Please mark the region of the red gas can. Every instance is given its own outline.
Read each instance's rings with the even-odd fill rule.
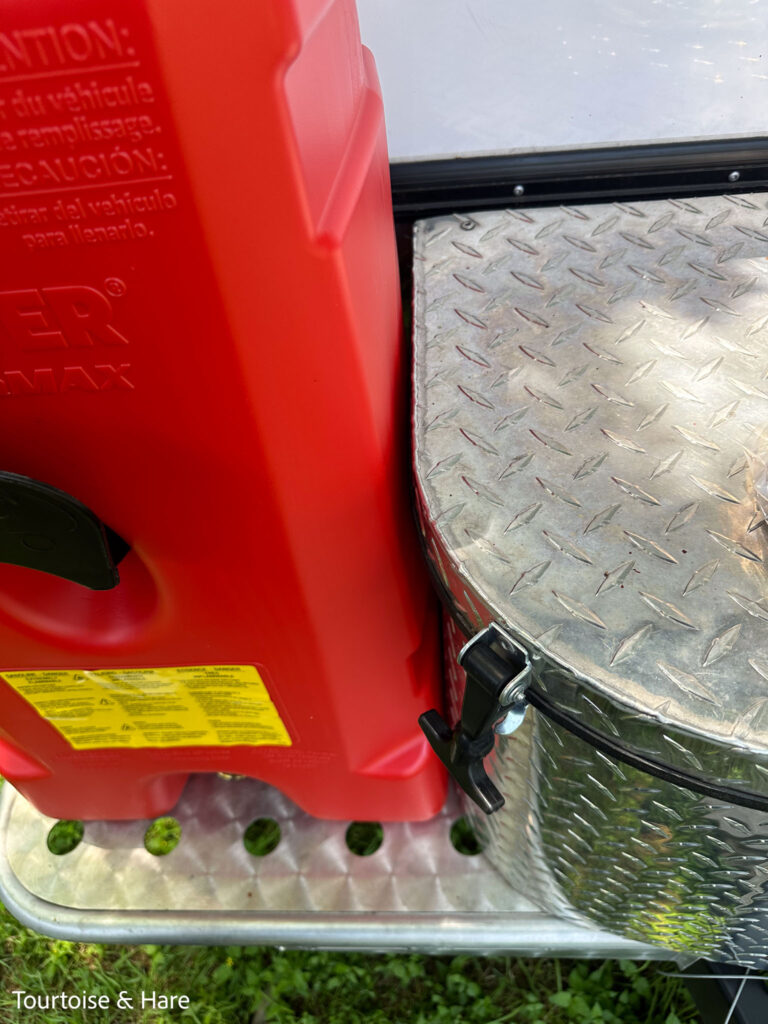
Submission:
[[[190,770],[251,774],[279,787],[310,813],[333,818],[425,818],[441,806],[444,781],[417,726],[418,713],[438,700],[437,626],[408,511],[399,296],[381,102],[373,62],[362,46],[351,0],[3,0],[0,56],[0,771],[43,811],[56,817],[105,818],[152,816],[172,807]]]

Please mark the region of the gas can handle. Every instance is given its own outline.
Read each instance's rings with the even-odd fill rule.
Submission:
[[[94,590],[107,590],[119,585],[117,565],[129,550],[127,543],[97,517],[89,508],[67,493],[34,479],[0,470],[0,562],[37,570],[60,577]]]
[[[419,724],[433,749],[458,784],[487,815],[504,805],[504,798],[486,773],[483,762],[494,746],[496,732],[508,734],[521,723],[527,705],[524,696],[530,677],[530,664],[526,653],[497,624],[493,623],[469,641],[459,653],[458,660],[467,675],[460,719],[455,728],[451,729],[437,710],[433,709],[419,716]]]

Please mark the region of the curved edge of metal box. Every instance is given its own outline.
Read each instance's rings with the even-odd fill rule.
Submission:
[[[583,723],[567,711],[561,709],[553,699],[533,682],[526,687],[526,701],[549,719],[597,749],[621,762],[646,772],[650,775],[711,799],[758,811],[768,811],[768,788],[764,793],[752,788],[736,786],[729,782],[707,781],[704,773],[697,774],[680,765],[642,752],[642,748],[614,739],[594,728]],[[466,589],[464,595],[471,605],[477,621],[473,624],[451,585],[442,578],[441,571],[430,556],[425,531],[421,528],[420,535],[422,553],[428,568],[432,585],[445,613],[452,618],[467,642],[495,621],[500,628],[509,629],[509,624],[498,620],[483,598],[473,591],[470,582],[468,587],[475,599],[473,603]],[[530,654],[530,646],[525,637],[517,637],[518,641]],[[418,502],[421,482],[417,476],[415,482],[415,494]],[[615,708],[622,705],[611,695],[607,699]],[[556,661],[552,665],[556,670],[561,667]]]
[[[312,912],[239,912],[86,910],[58,905],[37,897],[23,886],[10,866],[6,842],[13,805],[18,796],[7,783],[0,794],[0,900],[21,924],[43,934],[58,939],[104,943],[144,944],[149,943],[223,945],[268,945],[282,947],[378,952],[409,951],[435,954],[461,952],[542,956],[617,957],[640,959],[670,959],[674,956],[664,949],[627,940],[596,929],[582,928],[545,913],[480,913]]]
[[[525,689],[525,701],[552,721],[598,750],[622,763],[643,771],[652,776],[708,798],[759,811],[768,811],[768,795],[744,788],[740,789],[725,783],[709,782],[691,772],[643,754],[617,739],[612,738],[579,721],[567,712],[560,709],[547,694],[532,683]],[[477,634],[445,585],[438,575],[424,549],[424,555],[428,565],[432,582],[445,611],[451,616],[467,641]]]

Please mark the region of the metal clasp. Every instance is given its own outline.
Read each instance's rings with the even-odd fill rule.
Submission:
[[[431,745],[459,785],[485,813],[490,814],[504,805],[504,798],[485,772],[483,761],[493,748],[496,733],[507,735],[519,727],[524,717],[526,705],[524,695],[531,673],[527,653],[495,622],[469,640],[459,653],[458,660],[466,673],[467,679],[460,720],[452,730],[434,708],[419,717],[419,723]]]

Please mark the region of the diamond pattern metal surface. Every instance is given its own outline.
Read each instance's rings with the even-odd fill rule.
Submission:
[[[523,726],[510,737],[499,736],[487,766],[492,779],[507,798],[503,808],[488,818],[465,799],[467,813],[499,872],[550,910],[583,927],[591,923],[633,940],[659,944],[675,952],[765,969],[768,953],[768,814],[710,800],[615,761],[529,708]],[[464,640],[452,620],[447,619],[445,629],[450,705],[454,718],[458,716],[464,680],[456,659]],[[579,686],[571,680],[573,715],[586,710],[596,722],[601,711]],[[684,747],[690,767],[701,772],[702,764]],[[614,723],[603,719],[604,732],[619,731]],[[674,744],[674,739],[661,735],[661,743]]]
[[[767,447],[768,384],[768,198],[755,195],[677,201],[489,212],[421,222],[415,233],[415,463],[420,512],[428,552],[466,630],[477,630],[495,618],[528,647],[537,684],[561,709],[606,736],[708,780],[768,793],[768,585],[765,525],[755,500],[751,459]],[[531,711],[522,730],[498,741],[489,768],[508,802],[498,815],[473,820],[487,834],[488,854],[500,871],[555,912],[681,951],[758,966],[768,958],[768,815],[700,796],[617,762]],[[462,640],[450,623],[446,643],[453,715],[457,716],[464,681],[452,662]]]
[[[768,611],[765,528],[758,522],[748,456],[764,448],[768,410],[768,232],[768,200],[757,195],[660,202],[489,212],[424,221],[416,228],[416,469],[427,526],[481,607],[510,625],[531,647],[589,679],[624,706],[655,714],[673,726],[727,743],[735,734],[756,758],[768,756],[767,722],[747,720],[755,703],[768,696],[765,678],[750,662],[765,647],[763,623]],[[539,645],[535,637],[559,624],[551,644]]]
[[[69,854],[57,857],[48,850],[45,838],[55,821],[39,813],[6,783],[0,797],[0,899],[25,923],[48,934],[82,941],[253,944],[355,949],[417,949],[429,951],[514,951],[522,954],[666,957],[661,948],[628,940],[542,911],[522,890],[513,890],[484,857],[461,855],[450,843],[450,827],[462,813],[454,793],[438,816],[428,822],[384,824],[384,842],[372,856],[356,856],[346,847],[347,822],[322,821],[309,817],[275,789],[253,779],[226,780],[210,775],[193,777],[173,813],[183,830],[178,846],[164,857],[153,857],[143,846],[148,821],[86,823],[83,842]],[[267,856],[252,856],[242,840],[250,821],[269,816],[279,823],[282,840]]]
[[[17,796],[14,800],[5,847],[10,867],[28,890],[41,899],[83,909],[222,911],[261,910],[288,912],[330,909],[340,912],[365,911],[534,911],[535,907],[508,887],[483,858],[464,856],[455,851],[449,839],[450,824],[462,814],[454,797],[446,806],[438,822],[385,824],[383,846],[371,857],[355,856],[345,845],[347,824],[311,818],[275,789],[251,779],[225,780],[209,775],[193,776],[174,814],[182,827],[182,840],[168,856],[154,857],[144,847],[144,834],[150,821],[86,822],[83,843],[64,857],[49,853],[45,836],[54,822]],[[264,857],[251,856],[242,842],[248,823],[263,816],[275,819],[281,828],[281,840],[275,851]]]

